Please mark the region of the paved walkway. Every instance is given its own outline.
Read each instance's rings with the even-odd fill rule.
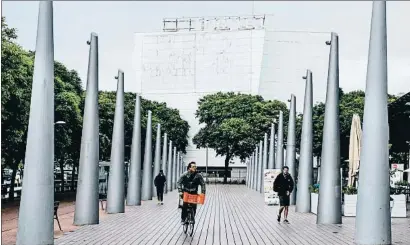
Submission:
[[[138,207],[126,207],[125,214],[108,215],[99,225],[85,226],[56,240],[55,244],[63,245],[74,244],[114,244],[118,245],[137,244],[145,245],[176,244],[191,244],[195,245],[212,244],[216,245],[263,244],[323,245],[336,244],[353,244],[354,230],[354,218],[343,218],[343,225],[316,225],[316,216],[312,214],[304,214],[294,213],[292,207],[289,218],[290,224],[277,223],[276,218],[277,207],[264,205],[262,195],[239,185],[212,185],[207,188],[207,197],[205,205],[199,208],[197,214],[197,224],[193,238],[188,237],[183,233],[180,223],[180,212],[177,208],[177,192],[168,193],[165,197],[165,205],[159,206],[153,201],[149,201]],[[410,218],[404,219],[393,219],[393,244],[410,244]]]
[[[1,245],[11,245],[16,244],[16,240],[18,223],[18,201],[14,205],[7,205],[8,207],[4,208],[4,210],[2,206],[2,220]],[[61,237],[65,233],[71,232],[79,228],[79,227],[73,225],[74,214],[75,204],[73,201],[61,201],[58,211],[58,215],[61,227],[63,231],[60,231],[56,220],[54,220],[54,239]],[[100,209],[100,220],[102,220],[109,215]]]

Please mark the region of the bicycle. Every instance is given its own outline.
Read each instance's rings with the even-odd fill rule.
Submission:
[[[199,204],[204,204],[204,201],[205,195],[201,194],[201,195],[190,194],[184,191],[183,196],[183,203],[187,203],[187,213],[183,227],[183,230],[185,234],[187,234],[192,237],[194,231],[195,223],[195,216],[194,205]]]

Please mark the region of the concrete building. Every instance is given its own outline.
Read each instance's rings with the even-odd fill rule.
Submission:
[[[195,117],[198,100],[205,95],[221,91],[226,92],[230,91],[253,94],[260,94],[266,99],[275,99],[287,102],[292,92],[297,98],[297,109],[300,113],[303,107],[304,81],[301,77],[305,75],[307,67],[312,70],[314,82],[314,101],[324,101],[326,90],[327,70],[329,47],[324,44],[330,39],[330,33],[316,32],[286,31],[280,30],[280,23],[274,23],[274,19],[268,16],[246,16],[242,17],[215,17],[164,19],[164,31],[160,33],[136,33],[133,60],[137,79],[134,91],[141,93],[143,97],[153,100],[165,102],[171,107],[179,109],[183,118],[188,121],[191,127],[189,134],[189,145],[184,162],[195,160],[199,166],[204,166],[206,161],[206,149],[198,150],[191,140],[201,127]],[[220,157],[215,157],[215,153],[209,149],[209,167],[218,168],[224,166],[224,159]],[[232,162],[232,167],[243,165],[235,158]]]

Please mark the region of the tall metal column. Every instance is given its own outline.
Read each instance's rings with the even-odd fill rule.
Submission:
[[[250,181],[250,188],[253,189],[254,189],[255,173],[255,154],[253,151],[252,158],[251,170]]]
[[[259,167],[258,170],[259,188],[259,192],[263,193],[263,172],[264,174],[263,168],[264,170],[263,163],[263,141],[260,141],[259,146],[259,156],[258,161],[259,159],[258,166]]]
[[[84,225],[99,224],[99,196],[98,192],[99,176],[99,125],[98,102],[98,37],[96,33],[91,33],[91,37],[89,42],[86,42],[90,45],[88,70],[87,79],[87,85],[84,111],[82,137],[81,143],[78,180],[76,196],[74,222],[75,225]]]
[[[177,181],[178,181],[180,176],[182,175],[183,167],[183,162],[182,164],[183,158],[183,154],[184,153],[180,152],[180,155],[179,168],[178,174],[177,178],[178,176]]]
[[[127,194],[127,200],[126,204],[129,206],[136,206],[141,205],[141,187],[142,183],[141,172],[141,146],[142,148],[141,141],[141,100],[140,95],[137,94],[136,96],[134,117],[133,132],[131,150],[131,157],[129,174],[129,178]]]
[[[275,168],[280,170],[283,166],[284,160],[284,154],[283,143],[284,139],[283,122],[283,113],[281,110],[279,114],[278,132],[277,147]]]
[[[173,156],[173,169],[172,174],[173,172],[172,177],[172,190],[176,189],[176,181],[177,171],[176,173],[177,169],[177,151],[176,147],[174,147]]]
[[[40,1],[39,8],[36,46],[29,121],[28,127],[23,184],[18,220],[17,245],[35,244],[42,245],[54,243],[54,223],[53,219],[54,185],[54,48],[53,25],[53,2]]]
[[[182,175],[183,171],[183,154],[181,151],[180,160],[180,170],[179,174]]]
[[[373,4],[369,48],[363,122],[363,127],[360,170],[358,193],[356,223],[355,240],[357,244],[365,245],[376,244],[391,244],[391,223],[390,200],[388,136],[389,129],[388,124],[387,89],[388,84],[387,69],[387,46],[386,5],[386,1],[374,1]]]
[[[178,150],[177,154],[177,158],[176,171],[176,184],[177,182],[178,181],[180,176],[181,162],[181,154]]]
[[[259,159],[260,159],[259,152],[259,146],[258,144],[255,151],[256,159],[255,179],[255,189],[256,191],[260,191],[261,182],[261,178],[259,177],[260,171],[260,164],[261,166]]]
[[[340,158],[340,137],[339,114],[339,69],[338,46],[338,35],[335,33],[331,33],[331,42],[325,43],[330,46],[329,64],[326,99],[324,124],[323,131],[322,154],[321,153],[320,183],[317,216],[317,224],[342,224],[341,205],[341,197]]]
[[[171,140],[169,144],[168,157],[168,165],[167,163],[168,171],[167,169],[168,176],[166,177],[167,179],[167,190],[168,192],[172,191],[172,159],[172,142]]]
[[[255,179],[256,171],[255,173],[256,165],[256,161],[255,150],[252,154],[252,164],[251,179],[251,183],[250,188],[253,189],[255,188]]]
[[[275,140],[275,126],[273,122],[271,125],[270,141],[269,144],[269,156],[268,165],[268,169],[274,169],[275,163],[275,154],[274,150]]]
[[[307,70],[306,77],[303,78],[306,79],[304,106],[302,127],[300,156],[297,189],[296,208],[296,212],[307,213],[311,213],[311,194],[309,188],[313,183],[313,123],[312,119],[313,103],[312,80],[312,74],[310,70]]]
[[[156,192],[156,188],[153,182],[155,176],[159,174],[161,161],[161,125],[159,124],[157,124],[156,141],[155,151],[154,164],[154,170],[152,176],[152,196],[155,197],[157,196]]]
[[[123,213],[125,210],[125,200],[124,195],[125,181],[125,177],[124,150],[124,75],[123,71],[119,70],[118,72],[117,81],[117,85],[116,106],[115,110],[113,132],[112,141],[111,158],[109,180],[108,184],[107,199],[107,213]]]
[[[249,159],[247,167],[247,175],[246,184],[249,189],[251,185],[251,180],[252,172],[251,174],[252,166],[252,160],[253,162],[252,155]]]
[[[148,111],[146,135],[145,143],[144,160],[143,170],[142,183],[142,199],[143,201],[152,200],[152,112]]]
[[[167,133],[165,133],[164,136],[163,148],[162,155],[162,169],[167,180],[169,178],[168,174],[167,159],[167,154],[168,140]],[[166,194],[168,192],[166,187],[165,189],[164,187],[164,193]]]
[[[208,160],[209,162],[208,153],[208,146],[206,149],[206,183],[208,183]]]
[[[185,167],[184,163],[183,156],[181,156],[181,170],[180,175],[182,175],[185,171]]]
[[[263,151],[263,170],[268,168],[268,136],[266,132],[264,136]],[[264,171],[262,171],[262,176],[264,173]]]
[[[297,178],[296,173],[296,151],[295,147],[296,141],[296,134],[295,130],[296,126],[296,98],[293,94],[291,95],[290,106],[289,116],[288,127],[287,141],[286,152],[286,164],[289,168],[289,172],[292,177],[296,181]],[[290,198],[290,205],[295,205],[296,203],[296,194],[297,190],[295,184],[295,188],[293,192],[291,193]]]
[[[250,163],[250,159],[249,157],[246,161],[246,170],[245,183],[246,187],[248,187],[249,181],[249,173]]]

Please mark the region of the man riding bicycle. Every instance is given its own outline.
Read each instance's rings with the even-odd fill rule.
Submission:
[[[206,190],[206,188],[204,180],[201,174],[197,173],[197,169],[196,164],[195,162],[191,162],[188,164],[187,171],[180,178],[177,183],[178,183],[178,190],[180,198],[184,197],[183,196],[183,193],[186,192],[190,194],[198,194],[198,187],[200,184],[202,194],[205,194]],[[182,208],[181,217],[181,221],[183,225],[185,223],[185,219],[187,214],[188,205],[189,204],[184,202]],[[195,216],[196,212],[197,205],[193,205],[194,214]]]

